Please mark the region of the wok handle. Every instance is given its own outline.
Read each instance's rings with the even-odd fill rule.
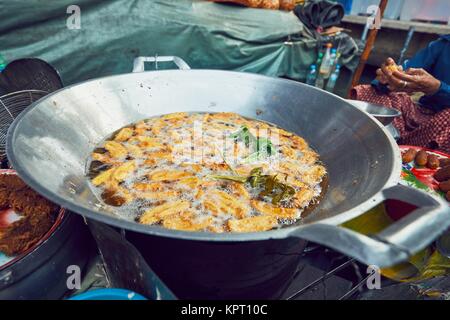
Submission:
[[[450,227],[450,206],[443,199],[432,196],[422,191],[409,187],[398,185],[383,191],[384,199],[394,199],[406,202],[417,206],[417,209],[377,234],[371,236],[367,236],[343,227],[322,223],[306,225],[295,232],[294,236],[314,242],[334,249],[352,257],[359,261],[368,265],[376,265],[380,267],[388,267],[405,261],[414,254],[425,248]]]
[[[161,62],[172,62],[181,70],[189,70],[191,69],[189,65],[182,59],[176,56],[165,56],[157,57],[159,56],[156,56],[152,57],[139,57],[135,58],[133,66],[133,73],[140,72],[144,72],[145,70],[145,62],[150,62],[155,63],[155,66],[157,70],[158,68],[158,63]]]

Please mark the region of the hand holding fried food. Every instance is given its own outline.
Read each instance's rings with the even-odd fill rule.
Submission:
[[[400,66],[398,66],[392,58],[388,58],[381,66],[376,72],[377,76],[376,78],[381,84],[388,85],[392,85],[391,80],[392,77],[395,72],[402,72],[403,68]]]
[[[401,91],[409,93],[420,92],[425,94],[429,96],[433,95],[438,92],[441,86],[441,81],[433,76],[429,72],[422,68],[410,68],[405,72],[401,72],[397,71],[393,73],[390,80],[392,84],[393,90]]]
[[[391,64],[387,66],[386,65],[386,69],[392,72],[398,71],[402,71],[402,70],[398,65],[394,63],[395,64]]]
[[[387,85],[388,89],[394,92],[404,92],[408,93],[421,92],[429,96],[438,92],[442,82],[436,78],[423,68],[409,68],[408,70],[404,71],[402,67],[397,65],[392,58],[388,58],[377,71],[377,79],[381,84]]]

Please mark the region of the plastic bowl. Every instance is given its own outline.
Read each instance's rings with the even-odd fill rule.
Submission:
[[[131,291],[122,289],[97,289],[80,294],[70,298],[67,300],[80,300],[78,301],[85,300],[149,300],[141,295]]]

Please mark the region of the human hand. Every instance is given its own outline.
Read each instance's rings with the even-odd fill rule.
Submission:
[[[388,58],[382,65],[379,69],[376,70],[377,77],[376,78],[380,83],[385,85],[389,84],[389,77],[388,75],[394,71],[403,71],[403,70],[402,66],[398,66],[392,58]]]
[[[425,70],[421,68],[417,69],[415,68],[411,68],[404,72],[400,72],[396,71],[392,74],[393,78],[389,80],[394,84],[395,87],[402,87],[402,91],[411,92],[422,92],[426,95],[433,95],[438,92],[441,86],[441,81],[437,79],[430,74]]]

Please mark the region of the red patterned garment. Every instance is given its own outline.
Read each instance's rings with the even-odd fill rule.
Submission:
[[[394,120],[395,127],[399,130],[401,138],[399,144],[411,145],[428,148],[441,151],[446,153],[450,153],[450,108],[437,113],[429,109],[416,105],[408,94],[404,93],[398,93],[380,94],[370,85],[362,85],[355,87],[352,91],[352,99],[359,100],[396,109],[402,112],[402,116]]]

